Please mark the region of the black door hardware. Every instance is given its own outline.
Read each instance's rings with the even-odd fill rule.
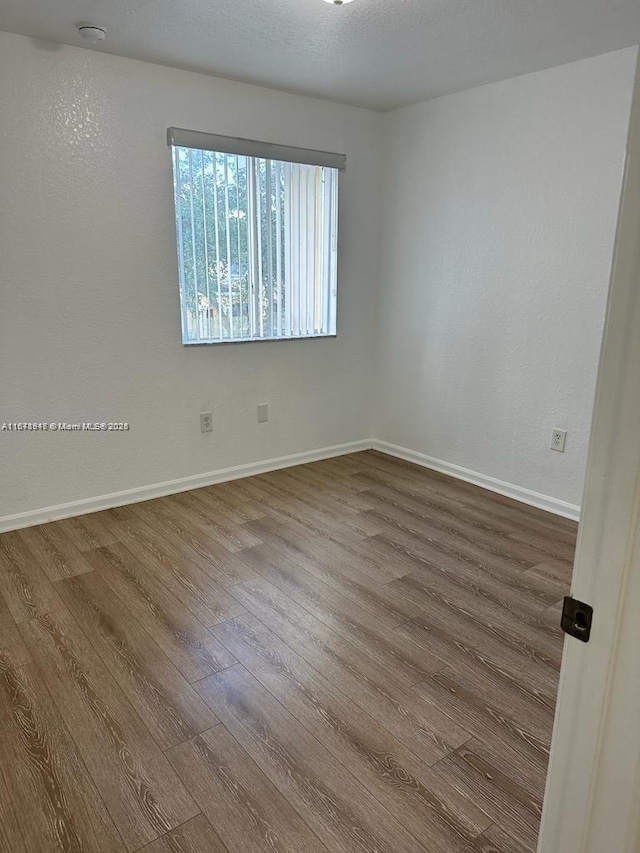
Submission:
[[[590,637],[593,613],[593,609],[590,605],[576,600],[570,597],[565,597],[561,621],[562,630],[566,633],[584,642],[588,642]]]

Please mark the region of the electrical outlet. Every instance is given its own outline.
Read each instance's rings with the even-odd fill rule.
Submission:
[[[211,412],[200,413],[200,428],[202,433],[209,432],[213,432],[213,420]]]
[[[554,429],[552,432],[552,436],[550,448],[555,451],[564,452],[565,448],[566,438],[567,433],[566,430]]]
[[[257,406],[257,423],[264,423],[268,422],[269,418],[268,408],[268,404],[262,404]]]

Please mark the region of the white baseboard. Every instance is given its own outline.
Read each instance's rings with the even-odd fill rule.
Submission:
[[[223,482],[246,477],[370,449],[372,445],[371,439],[366,439],[253,463],[241,465],[146,486],[16,514],[0,517],[0,533],[133,503],[144,501]]]
[[[454,477],[519,501],[567,518],[578,521],[580,517],[580,507],[557,499],[447,462],[386,442],[373,439],[372,448],[381,452]]]
[[[0,533],[133,503],[152,499],[219,483],[357,452],[373,448],[381,452],[451,476],[479,486],[522,502],[574,520],[579,520],[580,507],[482,474],[384,441],[367,439],[232,467],[155,484],[11,515],[0,517]]]

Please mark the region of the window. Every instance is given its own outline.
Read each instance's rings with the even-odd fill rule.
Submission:
[[[338,180],[339,170],[345,167],[345,156],[170,128],[167,135],[173,158],[176,224],[183,344],[194,344],[318,337],[336,335]]]

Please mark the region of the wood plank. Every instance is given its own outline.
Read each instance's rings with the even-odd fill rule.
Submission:
[[[494,516],[510,521],[516,529],[526,529],[529,523],[545,528],[552,535],[567,533],[575,538],[578,526],[576,522],[461,480],[453,477],[376,451],[363,453],[363,473],[355,475],[353,479],[360,482],[363,488],[380,485],[387,486],[391,481],[397,489],[427,502],[442,496],[453,499],[472,507],[481,507]]]
[[[567,541],[563,541],[557,536],[550,536],[544,532],[533,531],[520,528],[515,532],[510,533],[508,537],[511,541],[515,542],[519,548],[527,549],[528,553],[536,553],[540,555],[541,561],[552,559],[564,561],[567,565],[572,565],[575,554],[576,541],[573,535],[567,538]]]
[[[117,526],[118,540],[136,560],[136,564],[160,582],[188,607],[201,622],[206,625],[214,624],[232,615],[233,597],[209,574],[202,568],[203,562],[198,557],[167,545],[154,530],[138,520],[127,522],[121,521]],[[108,550],[115,552],[113,547]]]
[[[23,624],[21,630],[51,694],[77,745],[80,753],[128,849],[133,851],[179,825],[198,813],[197,807],[147,730],[70,614],[60,611]]]
[[[0,535],[0,592],[3,596],[15,621],[21,623],[42,614],[60,609],[63,605],[51,582],[46,576],[29,550],[15,531]]]
[[[3,778],[0,773],[0,850],[10,853],[27,853],[24,838],[20,828],[17,810],[12,801],[7,787]],[[2,761],[6,761],[1,741],[3,737],[10,737],[9,733],[5,730],[0,738],[0,754]],[[8,774],[11,778],[12,771],[11,762],[7,762],[9,769]],[[0,720],[2,720],[2,702],[0,698]]]
[[[369,542],[352,542],[350,547],[344,542],[336,542],[327,537],[313,536],[308,530],[273,517],[265,517],[245,525],[256,532],[265,543],[303,565],[320,563],[330,567],[350,566],[377,583],[385,583],[415,568],[413,561],[407,568],[394,569],[369,546]]]
[[[478,755],[474,749],[478,742],[473,740],[445,758],[437,765],[437,769],[473,799],[508,835],[521,841],[531,851],[536,849],[541,812],[541,800],[527,791],[514,779],[499,770],[492,764]]]
[[[188,523],[227,552],[233,552],[260,544],[260,539],[246,530],[243,525],[238,524],[222,511],[219,504],[212,506],[209,496],[202,490],[196,490],[173,495],[171,503],[171,511],[174,515],[188,521]],[[182,510],[177,509],[182,506]]]
[[[432,676],[435,680],[440,681],[440,677],[463,687],[474,694],[475,700],[499,709],[501,713],[517,723],[520,728],[548,751],[549,750],[554,717],[553,710],[536,702],[532,702],[530,697],[522,693],[506,680],[495,676],[486,669],[481,669],[470,662],[461,658],[454,663],[448,665]]]
[[[345,522],[341,523],[334,518],[305,506],[298,500],[278,500],[272,496],[262,496],[268,511],[264,517],[247,523],[242,526],[256,535],[264,542],[266,541],[261,532],[262,527],[270,518],[285,527],[288,534],[303,542],[310,536],[329,545],[347,545],[357,543],[381,530],[370,518],[357,516],[352,526]]]
[[[551,668],[548,674],[541,667],[537,667],[524,656],[492,638],[489,632],[474,631],[472,626],[455,623],[442,624],[441,615],[435,616],[430,611],[428,620],[423,617],[417,617],[396,629],[397,633],[423,647],[426,653],[437,655],[443,665],[454,666],[461,661],[506,682],[514,689],[533,702],[539,703],[548,708],[554,708],[557,688],[557,676]]]
[[[481,584],[461,583],[434,569],[430,572],[426,567],[420,571],[396,580],[387,586],[405,596],[425,612],[429,612],[432,604],[450,609],[458,617],[465,618],[490,631],[499,641],[503,640],[518,649],[532,660],[559,669],[563,650],[559,646],[557,633],[544,618],[539,618],[539,610],[535,605],[529,608],[522,606],[516,609],[508,594],[485,589]]]
[[[171,497],[139,503],[131,507],[132,511],[148,524],[165,535],[169,535],[172,542],[186,542],[205,558],[215,564],[222,562],[242,566],[231,555],[237,551],[260,544],[261,540],[249,532],[242,526],[226,519],[218,504],[210,508],[208,499],[198,490],[194,492],[180,493]],[[250,576],[240,568],[240,574],[234,575],[236,583]],[[228,531],[223,535],[222,530]]]
[[[402,495],[426,505],[444,500],[461,501],[465,500],[465,493],[461,490],[459,482],[433,471],[409,465],[405,467],[399,466],[393,461],[370,467],[351,478],[352,483],[368,495],[380,495],[383,489],[392,489]]]
[[[438,524],[435,520],[422,518],[388,506],[385,502],[381,502],[381,506],[365,513],[377,521],[381,533],[385,538],[416,546],[419,554],[421,545],[426,542],[468,560],[474,560],[481,564],[487,564],[507,575],[515,574],[541,562],[546,557],[536,550],[518,543],[511,539],[498,539],[488,534],[481,535],[477,532],[465,531],[464,535],[444,522]]]
[[[396,638],[394,630],[398,623],[396,619],[389,618],[384,611],[375,614],[352,599],[346,597],[310,573],[290,562],[276,560],[270,564],[263,562],[259,564],[262,575],[331,629],[363,650],[375,659],[395,670],[396,677],[410,686],[433,672],[433,661],[425,656],[422,650]]]
[[[314,560],[304,557],[293,559],[285,553],[267,544],[239,552],[243,560],[259,574],[265,576],[265,567],[269,570],[285,568],[289,571],[304,570],[330,586],[347,599],[354,601],[393,628],[407,619],[412,618],[420,613],[420,606],[397,592],[388,585],[383,585],[355,569],[349,560],[330,562],[322,560]]]
[[[18,530],[18,535],[49,579],[55,581],[92,570],[83,555],[56,525],[51,523]]]
[[[558,671],[556,667],[534,656],[534,648],[510,638],[506,634],[496,634],[490,621],[485,625],[468,618],[466,614],[447,605],[443,605],[433,600],[427,606],[426,601],[421,615],[395,629],[395,633],[414,639],[419,646],[417,638],[421,632],[423,641],[426,632],[432,634],[437,631],[452,638],[461,637],[464,645],[473,650],[482,657],[486,658],[518,680],[526,670],[528,683],[543,695],[555,697],[558,680]]]
[[[374,507],[367,499],[367,495],[359,487],[352,485],[351,474],[337,479],[335,476],[312,469],[307,466],[297,466],[281,473],[286,474],[288,482],[295,483],[300,488],[330,498],[335,507],[354,512],[360,512]]]
[[[531,848],[530,843],[526,844],[510,836],[498,826],[494,824],[474,841],[471,849],[476,853],[527,853]]]
[[[267,509],[268,515],[275,515],[288,522],[300,523],[315,535],[324,536],[327,531],[331,531],[331,537],[337,541],[348,540],[357,540],[379,532],[378,527],[364,514],[336,504],[333,500],[327,499],[316,490],[303,487],[285,471],[278,471],[251,478],[250,482],[256,490],[254,494]]]
[[[468,764],[467,750],[473,754],[475,760],[494,767],[497,772],[506,778],[515,782],[525,793],[531,809],[535,809],[537,813],[541,814],[546,778],[546,767],[539,769],[531,767],[522,768],[518,763],[513,761],[514,756],[510,750],[504,747],[504,742],[494,738],[484,740],[474,737],[458,748],[458,754],[463,755]]]
[[[57,582],[58,588],[74,617],[106,665],[114,679],[142,719],[161,749],[165,750],[215,725],[218,721],[186,680],[99,575],[94,572]]]
[[[455,719],[458,715],[463,714],[467,728],[477,737],[479,732],[489,740],[513,745],[514,750],[522,750],[528,766],[538,765],[544,776],[549,756],[549,745],[547,737],[539,737],[517,713],[513,713],[513,703],[501,704],[495,694],[489,702],[486,696],[474,690],[468,681],[455,676],[451,670],[444,669],[436,673],[429,679],[415,686],[416,691],[438,705]]]
[[[327,473],[335,478],[342,479],[361,472],[365,470],[364,459],[366,452],[357,452],[307,463],[302,467],[304,468]]]
[[[559,639],[561,643],[564,643],[564,635],[561,628],[561,620],[564,602],[565,601],[561,600],[543,611],[542,610],[541,618],[545,619],[554,630],[558,632]]]
[[[388,479],[388,475],[375,477],[368,475],[363,484],[367,487],[367,495],[374,504],[373,514],[381,513],[389,524],[399,524],[422,535],[429,531],[431,536],[437,535],[437,530],[461,542],[467,540],[475,547],[481,546],[498,555],[505,552],[513,560],[526,565],[527,561],[540,562],[550,553],[557,559],[571,557],[575,544],[576,527],[574,523],[571,530],[565,534],[555,518],[553,524],[538,522],[520,508],[518,518],[502,519],[500,510],[491,502],[495,496],[485,491],[479,500],[459,495],[460,482],[434,481],[430,476],[408,475],[403,472]]]
[[[104,512],[96,512],[70,518],[55,522],[57,528],[65,534],[81,552],[109,545],[116,541],[115,534],[108,528],[108,515]]]
[[[9,820],[3,819],[0,831],[1,849],[9,853],[45,851],[90,851],[94,853],[120,853],[124,848],[110,817],[46,688],[34,665],[17,668],[0,660],[0,765],[6,788],[1,794],[3,818],[8,810],[6,800],[8,794],[12,806]]]
[[[431,572],[435,569],[455,580],[480,586],[505,601],[509,601],[514,608],[522,607],[529,609],[534,605],[541,610],[556,602],[557,586],[546,578],[528,576],[526,570],[514,570],[513,566],[506,566],[480,554],[472,555],[469,551],[461,552],[456,549],[455,540],[436,542],[412,535],[398,534],[394,536],[376,535],[369,540],[370,545],[391,561],[404,560],[408,567],[402,574],[419,574],[423,571]]]
[[[370,537],[355,548],[350,549],[352,553],[362,559],[366,559],[377,568],[379,579],[381,572],[393,576],[381,582],[385,583],[416,571],[420,566],[421,560],[413,553],[403,545],[386,541],[383,534],[377,534]]]
[[[477,529],[482,534],[492,534],[498,538],[502,536],[520,536],[527,537],[525,541],[540,550],[552,549],[550,553],[557,554],[568,546],[575,549],[577,526],[570,521],[568,526],[558,521],[558,517],[549,515],[543,519],[534,517],[520,505],[508,506],[498,505],[487,499],[487,491],[469,495],[460,485],[460,481],[436,480],[428,475],[417,480],[389,481],[385,477],[369,475],[367,493],[372,503],[377,499],[383,499],[385,503],[416,514],[427,519],[440,518],[443,522],[447,518]]]
[[[117,513],[117,519],[113,527],[120,541],[130,546],[131,535],[143,538],[146,548],[161,560],[193,569],[194,573],[210,579],[212,588],[219,590],[227,589],[253,577],[253,573],[239,557],[217,544],[202,543],[202,537],[198,534],[192,535],[188,526],[176,512],[173,524],[164,524],[156,518],[151,524],[147,518],[143,519],[140,515],[127,507],[112,511]]]
[[[324,843],[337,853],[369,853],[373,850],[383,853],[395,853],[399,848],[405,853],[423,853],[427,849],[415,838],[331,756],[321,744],[302,726],[240,665],[198,682],[198,689],[233,735]],[[454,845],[450,853],[457,853]]]
[[[393,670],[380,665],[361,650],[334,633],[310,614],[266,581],[262,579],[248,582],[237,589],[238,594],[251,612],[285,642],[294,649],[312,666],[320,672],[409,748],[425,763],[432,764],[454,747],[468,739],[469,733],[436,708],[427,706],[402,682],[397,679]]]
[[[553,565],[549,562],[534,566],[522,573],[522,577],[528,580],[534,581],[540,585],[544,583],[549,592],[557,596],[558,602],[570,594],[571,587],[572,571],[568,569],[566,564],[559,564]]]
[[[404,825],[417,837],[429,838],[431,850],[446,853],[463,839],[473,838],[490,825],[487,815],[424,764],[406,747],[312,667],[300,656],[252,616],[245,616],[216,627],[216,634],[248,671],[341,763],[392,813],[403,815]]]
[[[19,667],[31,663],[31,656],[16,624],[12,618],[10,613],[2,598],[0,596],[0,663],[5,666]]]
[[[513,617],[525,618],[527,625],[550,635],[546,622],[540,619],[540,613],[549,606],[550,601],[557,601],[557,581],[534,569],[501,575],[478,567],[441,552],[433,551],[431,558],[426,558],[425,552],[416,565],[415,570],[409,574],[409,578],[419,578],[427,581],[429,586],[433,583],[439,583],[449,591],[462,588],[487,599],[487,603],[497,605]],[[405,579],[399,578],[397,586]]]
[[[269,516],[279,519],[287,524],[299,525],[307,530],[309,534],[322,538],[328,538],[339,544],[355,545],[382,531],[379,524],[365,510],[354,512],[349,509],[341,509],[342,516],[324,511],[314,506],[317,501],[317,494],[313,502],[297,500],[293,502],[283,501],[279,504],[271,503],[267,506]]]
[[[249,488],[256,501],[268,509],[269,513],[274,510],[294,519],[298,519],[303,523],[335,525],[340,520],[336,507],[329,502],[322,501],[322,497],[318,497],[318,493],[290,478],[285,471],[274,471],[250,478],[245,485]]]
[[[167,754],[174,767],[189,786],[202,811],[224,843],[229,853],[287,853],[326,853],[326,849],[288,801],[271,782],[249,755],[223,726],[218,726],[192,740],[170,750]]]
[[[520,775],[532,789],[540,792],[540,785],[544,783],[549,754],[547,745],[521,726],[517,720],[513,720],[500,708],[491,703],[485,703],[466,687],[442,673],[437,673],[431,678],[414,686],[413,690],[430,703],[434,704],[481,741],[490,741],[512,765],[520,768]]]
[[[207,820],[203,815],[199,815],[141,849],[138,853],[228,853],[227,849],[222,843]]]
[[[534,566],[530,571],[546,578],[562,584],[564,588],[570,588],[573,572],[573,564],[569,564],[555,560],[549,560]],[[570,594],[566,590],[563,595]]]
[[[216,515],[220,514],[224,518],[237,524],[241,524],[265,515],[265,508],[252,500],[243,492],[242,485],[245,481],[245,477],[235,480],[216,484],[189,492],[199,498],[205,506],[206,511],[214,511]]]
[[[127,548],[119,544],[86,553],[96,571],[122,601],[158,645],[188,681],[194,681],[225,668],[234,663],[233,658],[211,635],[197,617],[202,616],[210,624],[220,621],[222,614],[228,618],[245,612],[244,608],[224,592],[215,591],[211,593],[209,585],[203,580],[202,586],[190,585],[188,575],[169,573],[157,567],[149,569],[133,556]]]

